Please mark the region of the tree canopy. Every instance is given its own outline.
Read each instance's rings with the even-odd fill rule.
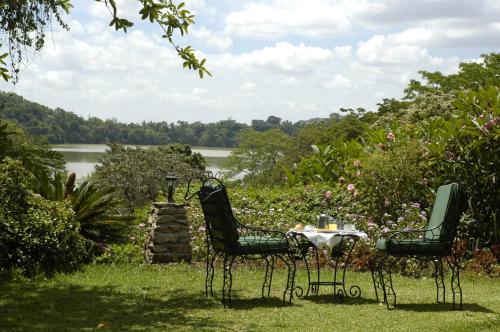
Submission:
[[[0,50],[6,46],[7,52],[0,51],[0,75],[5,81],[12,80],[17,83],[19,76],[20,66],[30,52],[39,52],[43,47],[46,39],[46,29],[51,27],[54,20],[62,29],[69,30],[69,26],[63,21],[63,15],[68,14],[73,6],[72,0],[9,0],[0,2]],[[184,1],[178,4],[170,0],[135,0],[141,3],[140,15],[142,19],[159,25],[163,32],[162,36],[176,51],[183,62],[183,67],[197,71],[202,79],[205,74],[212,75],[205,67],[206,59],[199,60],[194,53],[194,49],[190,46],[181,47],[174,41],[174,34],[179,32],[182,36],[188,33],[188,29],[194,22],[194,16],[185,7]],[[111,17],[109,25],[118,30],[125,32],[135,24],[120,16],[116,0],[94,0],[101,3],[109,9]]]

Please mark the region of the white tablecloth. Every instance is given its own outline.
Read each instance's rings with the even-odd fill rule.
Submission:
[[[304,235],[310,241],[319,249],[326,249],[329,255],[334,247],[340,244],[342,237],[339,235],[350,235],[359,237],[360,239],[367,240],[368,238],[367,234],[358,230],[352,231],[342,231],[328,232],[314,231],[296,230],[294,229],[289,231],[289,233],[295,233]]]

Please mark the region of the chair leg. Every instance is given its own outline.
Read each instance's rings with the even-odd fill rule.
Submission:
[[[380,262],[381,258],[378,252],[375,258],[373,266],[371,268],[371,272],[373,284],[377,302],[381,302],[379,296],[379,290],[383,293],[383,285],[382,285],[379,271],[380,267],[378,266],[382,263]],[[382,298],[382,303],[383,301],[383,296]]]
[[[460,284],[460,276],[459,272],[460,268],[458,258],[453,256],[451,257],[447,257],[447,261],[452,273],[451,282],[451,286],[453,297],[453,309],[456,309],[457,296],[459,299],[459,308],[463,310],[462,297],[462,292]]]
[[[283,302],[284,304],[289,303],[291,303],[293,297],[293,293],[295,290],[295,279],[296,265],[295,260],[292,254],[287,254],[282,256],[278,254],[278,257],[282,259],[287,266],[288,267],[288,271],[287,284],[285,290],[283,294]]]
[[[235,258],[232,256],[225,254],[224,253],[223,274],[223,281],[222,296],[222,300],[224,307],[231,306],[231,298],[232,278],[232,274],[231,269]]]
[[[218,255],[219,254],[214,252],[211,256],[210,250],[207,250],[206,267],[206,278],[205,282],[206,290],[206,295],[209,296],[207,295],[213,296],[213,289],[212,284],[213,286],[214,272],[214,262]]]
[[[436,295],[437,303],[445,303],[446,301],[446,290],[444,280],[444,275],[442,258],[440,257],[436,257],[433,261],[435,269],[434,273],[434,277],[436,286]],[[442,294],[440,301],[440,289]]]
[[[272,256],[263,256],[266,261],[266,269],[264,281],[262,288],[262,296],[263,298],[267,296],[268,298],[270,295],[270,291],[272,282],[272,278],[274,269],[274,257]]]
[[[381,261],[379,269],[379,277],[381,282],[384,295],[384,301],[388,309],[396,309],[396,294],[393,287],[392,276],[391,272],[392,266],[398,261],[395,257],[392,261],[387,254]],[[384,267],[386,267],[385,272]],[[391,298],[391,302],[389,298]]]

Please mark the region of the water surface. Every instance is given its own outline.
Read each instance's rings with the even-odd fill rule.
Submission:
[[[78,178],[84,177],[91,173],[98,162],[98,157],[104,153],[109,148],[104,144],[58,144],[56,145],[52,145],[54,151],[58,151],[63,155],[66,162],[66,167],[69,172],[75,172]],[[194,147],[192,147],[192,151],[199,153],[206,159],[208,165],[207,169],[217,173],[220,169],[220,166],[223,160],[229,155],[232,150],[231,148]],[[134,147],[134,145],[126,145],[130,146]],[[146,148],[149,146],[141,146]]]

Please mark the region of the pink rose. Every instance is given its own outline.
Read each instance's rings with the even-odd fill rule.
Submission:
[[[352,184],[348,184],[347,189],[348,192],[353,193],[354,193],[355,189],[355,188],[354,184],[350,183]]]
[[[330,200],[332,196],[332,192],[330,191],[326,191],[324,194],[325,199]]]

